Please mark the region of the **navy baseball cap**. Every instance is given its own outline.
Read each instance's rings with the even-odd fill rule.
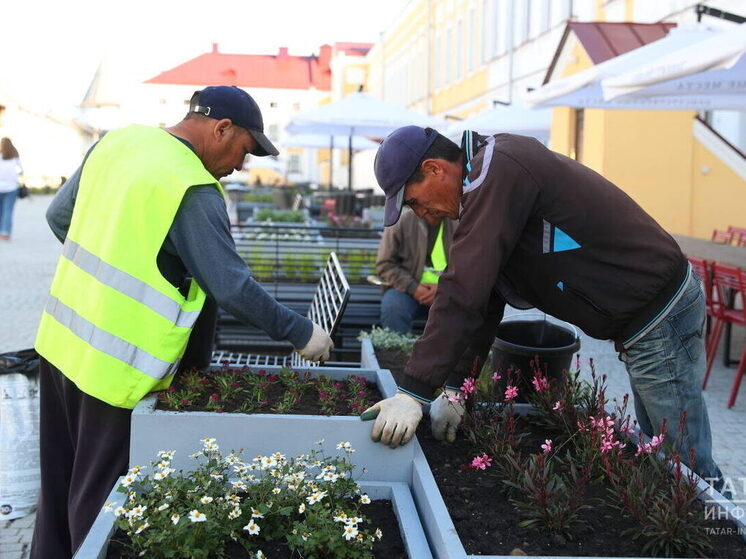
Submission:
[[[404,198],[405,184],[415,172],[426,153],[439,134],[435,129],[427,130],[421,127],[412,125],[400,128],[391,133],[382,143],[377,152],[374,164],[374,170],[377,181],[384,192],[386,196],[384,216],[384,226],[388,227],[395,224],[400,216]]]
[[[253,98],[245,91],[234,86],[210,86],[194,93],[190,101],[189,112],[199,113],[217,120],[230,119],[232,123],[247,130],[257,142],[257,148],[251,153],[257,156],[278,155],[279,151],[263,133],[263,119],[259,107]]]

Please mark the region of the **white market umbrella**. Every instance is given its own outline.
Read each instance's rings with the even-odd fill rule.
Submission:
[[[568,106],[578,108],[675,110],[702,110],[736,108],[732,105],[740,105],[739,101],[720,100],[716,103],[713,96],[681,95],[664,95],[652,97],[639,97],[623,96],[608,100],[603,97],[602,80],[624,74],[660,57],[668,54],[686,46],[706,40],[717,34],[719,30],[699,24],[680,28],[675,28],[665,37],[606,61],[579,73],[549,83],[527,94],[526,105],[532,107]]]
[[[475,116],[453,123],[445,130],[444,135],[456,141],[460,140],[462,133],[466,130],[472,130],[481,134],[490,135],[501,133],[508,133],[532,136],[545,143],[548,138],[551,126],[551,109],[529,109],[519,105],[505,106],[487,110]]]
[[[746,109],[746,34],[746,22],[721,31],[708,38],[682,47],[622,74],[607,78],[601,82],[605,99],[614,99],[624,95],[628,97],[645,97],[667,95],[708,96],[737,96]]]
[[[352,140],[353,136],[385,137],[399,127],[410,125],[416,125],[424,127],[443,128],[444,122],[397,105],[377,99],[366,93],[358,92],[336,101],[307,112],[296,115],[287,126],[287,131],[293,134],[299,133],[343,135],[348,138],[349,161],[348,176],[348,188],[352,190]]]
[[[336,135],[310,134],[294,134],[279,143],[281,147],[288,148],[301,148],[332,149],[340,147],[347,147],[349,140],[348,136]],[[378,149],[379,145],[378,143],[361,136],[353,137],[352,146],[354,150]]]

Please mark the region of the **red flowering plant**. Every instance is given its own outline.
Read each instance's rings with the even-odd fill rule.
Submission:
[[[235,368],[225,367],[221,369],[191,370],[177,375],[171,387],[158,395],[158,408],[176,411],[189,411],[204,410],[222,413],[271,413],[275,414],[304,413],[327,415],[358,415],[381,397],[376,388],[363,377],[353,375],[341,380],[323,376],[312,377],[310,373],[300,373],[287,368],[274,372],[260,370],[256,373],[246,368]]]
[[[679,455],[666,445],[665,425],[660,426],[659,435],[635,444],[635,426],[627,412],[628,396],[612,407],[605,396],[605,375],[597,375],[591,359],[591,382],[580,380],[578,370],[563,373],[560,379],[549,378],[537,359],[532,362],[531,391],[525,396],[532,405],[531,413],[518,415],[515,401],[521,391],[518,387],[522,372],[515,370],[483,372],[478,377],[474,374],[465,380],[458,395],[449,397],[453,403],[465,405],[461,429],[472,451],[462,468],[484,473],[502,484],[510,500],[520,514],[519,527],[539,527],[567,540],[572,540],[587,527],[588,511],[596,506],[617,509],[632,527],[623,532],[633,539],[640,540],[642,553],[668,556],[706,553],[709,545],[698,528],[701,519],[696,478],[682,463]],[[678,432],[683,433],[683,417]]]

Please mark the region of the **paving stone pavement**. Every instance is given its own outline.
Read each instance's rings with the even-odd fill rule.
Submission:
[[[13,239],[9,242],[0,242],[0,353],[31,347],[61,246],[46,224],[45,212],[51,200],[51,196],[33,196],[29,199],[17,201]],[[733,479],[736,498],[746,499],[746,492],[743,487],[746,479],[746,388],[733,408],[729,409],[725,407],[735,370],[723,367],[722,360],[718,357],[705,395],[713,431],[714,455],[725,475]],[[588,375],[587,359],[593,356],[596,372],[607,375],[607,398],[622,398],[629,390],[627,375],[610,342],[595,340],[581,333],[581,358],[587,364],[583,367],[584,375]],[[27,559],[33,528],[34,514],[12,521],[0,521],[0,559]],[[734,332],[734,352],[744,344],[744,331],[736,328]]]

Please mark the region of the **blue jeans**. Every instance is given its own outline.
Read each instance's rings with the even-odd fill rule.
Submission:
[[[715,489],[722,485],[722,473],[712,458],[712,439],[708,415],[701,389],[705,366],[704,342],[705,300],[699,279],[693,274],[683,294],[665,319],[630,348],[620,354],[620,358],[626,365],[630,380],[637,419],[640,428],[649,438],[658,433],[662,420],[667,420],[666,440],[679,448],[682,460],[703,478],[716,478]],[[684,409],[687,413],[682,437],[679,432],[679,418]],[[695,465],[690,464],[689,453],[692,448],[695,454]]]
[[[17,196],[17,190],[12,190],[14,191],[0,193],[0,235],[5,235],[10,236],[12,228],[12,215],[14,206]]]
[[[424,318],[427,314],[429,307],[420,304],[410,295],[394,288],[389,288],[385,292],[382,298],[381,305],[381,322],[383,327],[402,334],[411,333],[413,321],[418,318]]]

